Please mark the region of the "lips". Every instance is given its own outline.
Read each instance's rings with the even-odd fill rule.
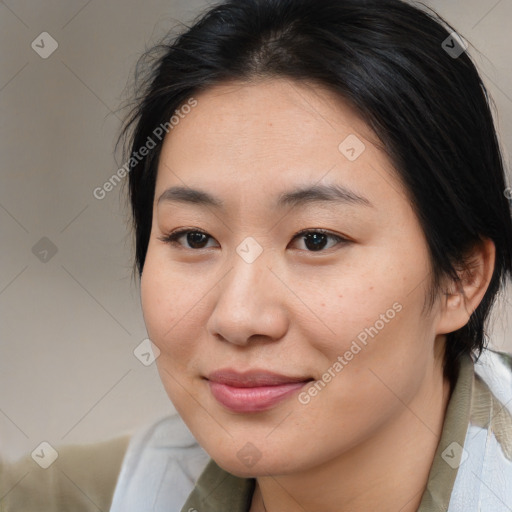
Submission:
[[[242,373],[229,369],[222,369],[209,374],[207,380],[213,396],[220,404],[232,411],[242,413],[263,411],[272,407],[300,389],[306,384],[314,379],[307,377],[288,376],[262,370],[253,370]]]

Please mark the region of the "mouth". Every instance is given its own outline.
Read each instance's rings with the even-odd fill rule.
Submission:
[[[310,377],[300,377],[283,375],[263,370],[253,370],[242,373],[229,369],[224,369],[213,372],[206,377],[211,393],[219,403],[231,411],[240,413],[259,412],[269,409],[296,392],[314,379]]]

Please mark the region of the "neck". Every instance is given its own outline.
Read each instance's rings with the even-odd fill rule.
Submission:
[[[434,456],[442,431],[446,409],[450,396],[450,383],[442,377],[442,364],[438,364],[429,382],[425,384],[411,402],[403,405],[403,411],[380,429],[377,433],[360,445],[325,463],[298,474],[266,477],[258,477],[250,512],[261,512],[319,510],[326,512],[366,512],[370,510],[412,512],[417,511],[426,485]]]

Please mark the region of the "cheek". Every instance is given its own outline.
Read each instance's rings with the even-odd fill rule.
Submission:
[[[405,260],[396,262],[391,255],[386,260],[383,256],[378,261],[333,269],[330,275],[316,276],[310,280],[301,276],[294,289],[299,297],[304,297],[309,308],[300,307],[304,312],[301,325],[308,330],[308,340],[315,349],[333,359],[350,349],[355,340],[363,347],[377,346],[376,341],[385,339],[389,350],[393,346],[410,339],[413,332],[421,328],[423,302],[426,291],[422,283],[424,276],[421,266]]]
[[[194,287],[192,283],[179,272],[171,267],[157,251],[153,251],[149,246],[141,281],[141,302],[145,323],[149,337],[161,351],[161,355],[156,362],[165,361],[166,365],[170,363],[175,368],[190,360],[190,355],[194,350],[202,322],[199,318],[201,314],[201,291]]]
[[[186,283],[182,273],[174,271],[157,252],[149,248],[141,278],[141,303],[147,332],[150,339],[160,349],[160,355],[155,361],[164,389],[177,411],[186,418],[196,402],[190,398],[196,393],[189,377],[197,373],[194,367],[198,361],[198,343],[202,322],[198,317],[201,313],[200,301],[190,284]]]
[[[396,400],[393,391],[406,402],[417,389],[427,370],[427,362],[432,359],[434,335],[432,327],[432,318],[424,313],[423,308],[429,280],[424,278],[428,273],[427,261],[423,254],[412,256],[389,250],[380,252],[380,258],[360,266],[359,271],[354,267],[323,282],[330,283],[322,297],[317,291],[309,296],[314,299],[322,324],[322,336],[309,328],[308,341],[317,354],[321,354],[320,375],[322,381],[329,381],[326,392],[322,391],[320,400],[314,399],[319,407],[318,413],[332,400],[343,409],[347,408],[354,412],[347,417],[356,417],[360,404],[368,404],[370,411],[372,401],[378,400],[383,407],[382,412]]]
[[[323,364],[317,368],[322,372],[316,376],[317,382],[299,396],[300,420],[299,431],[309,433],[312,439],[317,439],[319,431],[326,436],[334,435],[342,429],[345,433],[342,449],[346,449],[372,434],[393,417],[398,417],[418,392],[429,368],[431,358],[430,351],[431,344],[429,336],[418,321],[420,309],[416,304],[404,301],[401,310],[391,308],[386,323],[377,316],[377,323],[371,314],[371,323],[356,325],[364,319],[363,312],[357,322],[350,317],[350,334],[330,339],[331,345],[327,348],[323,347]],[[318,446],[313,441],[303,448],[313,454],[318,451]],[[344,322],[338,321],[339,331],[345,329]],[[385,307],[382,311],[386,314],[388,303],[384,301]],[[380,314],[381,308],[377,307],[374,312]]]

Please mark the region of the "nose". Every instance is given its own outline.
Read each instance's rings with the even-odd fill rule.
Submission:
[[[221,281],[215,289],[217,293],[215,305],[206,326],[207,332],[217,338],[238,345],[247,345],[251,340],[262,339],[268,341],[277,340],[283,337],[288,327],[288,318],[284,300],[285,289],[283,284],[268,266],[268,262],[263,254],[252,263],[248,263],[235,254],[232,261],[233,267]]]

